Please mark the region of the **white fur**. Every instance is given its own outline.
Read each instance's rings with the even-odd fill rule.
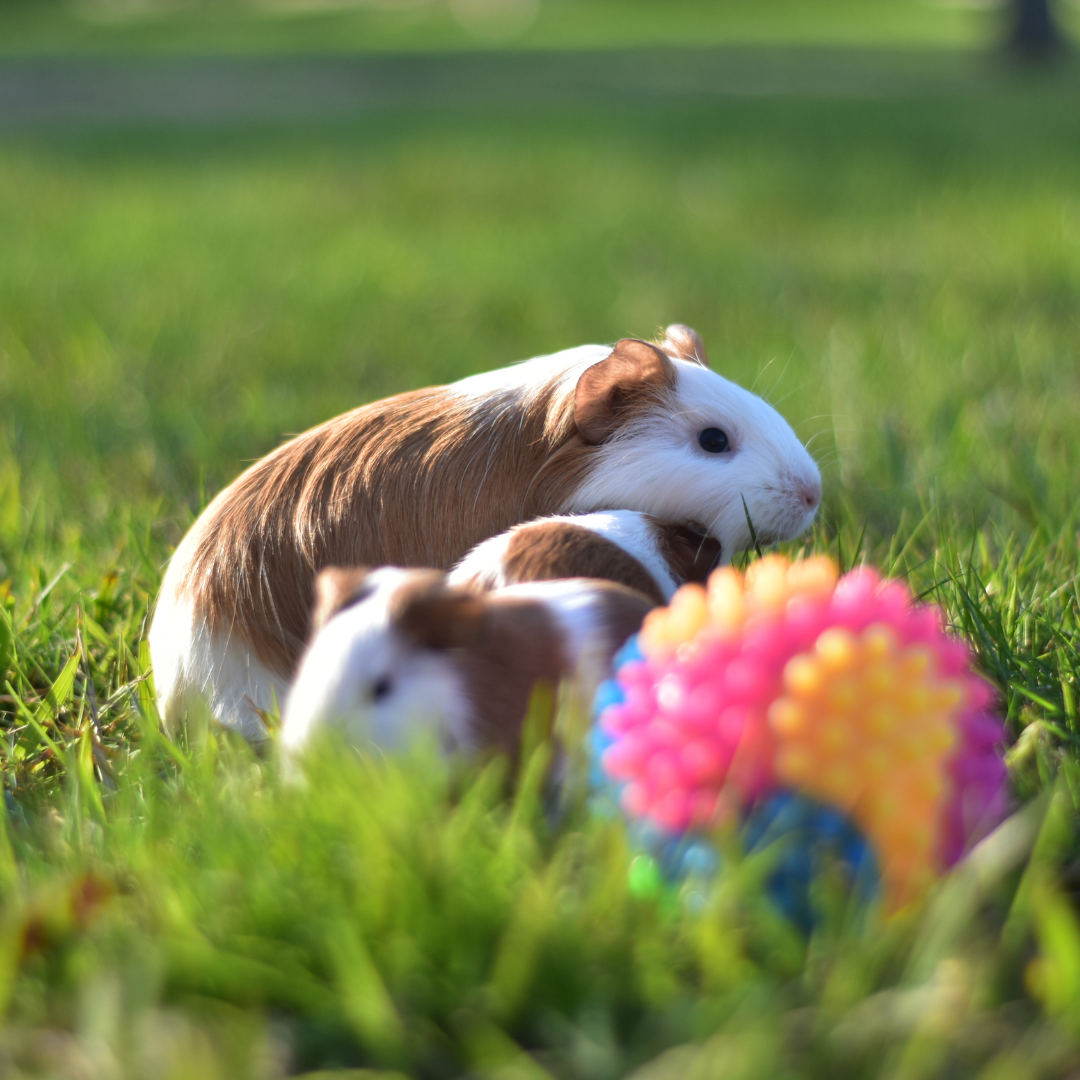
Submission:
[[[519,525],[474,547],[448,574],[449,584],[473,584],[486,589],[502,588],[507,585],[502,563],[511,538],[517,533],[548,522],[561,522],[587,529],[610,541],[639,561],[652,576],[665,599],[669,601],[679,585],[661,551],[655,529],[644,514],[634,511],[608,511],[589,514],[553,515]]]
[[[584,345],[509,365],[503,368],[470,376],[451,384],[451,388],[454,392],[486,409],[490,407],[491,399],[506,396],[520,397],[533,395],[555,380],[562,386],[571,389],[585,369],[611,355],[611,347],[602,345]]]
[[[260,662],[246,642],[211,632],[204,621],[195,619],[191,602],[177,593],[182,573],[200,540],[201,524],[210,516],[205,511],[176,549],[162,584],[148,636],[153,666],[154,682],[159,712],[168,730],[174,730],[194,700],[201,699],[216,719],[255,742],[267,736],[260,714],[281,707],[289,681]],[[220,493],[210,506],[226,496],[227,490]]]
[[[393,593],[408,580],[411,571],[382,567],[367,579],[377,587],[370,595],[331,618],[310,643],[287,698],[283,715],[282,746],[289,755],[299,752],[322,727],[336,728],[351,745],[390,751],[402,748],[420,729],[434,730],[448,747],[467,750],[475,747],[469,726],[475,712],[455,663],[455,651],[423,648],[406,640],[390,623],[389,608]],[[611,644],[604,629],[602,596],[595,582],[581,579],[516,584],[499,591],[499,595],[540,600],[561,630],[563,654],[583,682],[583,693],[590,699],[600,679],[609,673]],[[379,702],[373,700],[372,689],[382,680],[388,680],[391,688]]]
[[[471,585],[488,591],[507,585],[503,564],[511,538],[522,528],[527,528],[536,522],[529,522],[514,527],[473,547],[448,573],[448,583],[458,585]],[[539,521],[562,520],[564,518],[543,518]]]
[[[294,752],[307,742],[321,725],[333,725],[351,744],[391,750],[402,748],[419,730],[435,727],[455,746],[469,745],[467,722],[470,711],[460,676],[446,652],[421,649],[409,642],[390,625],[389,604],[394,592],[408,577],[409,571],[382,567],[367,579],[377,587],[369,597],[333,616],[314,637],[302,659],[286,700],[281,741],[286,752]],[[377,701],[372,690],[384,679],[391,689]]]
[[[250,740],[257,741],[267,734],[258,712],[268,712],[284,699],[288,682],[260,663],[245,644],[210,633],[203,622],[196,623],[191,604],[176,599],[172,591],[162,590],[149,635],[159,709],[167,730],[174,730],[188,708],[199,697],[205,702],[212,715]]]

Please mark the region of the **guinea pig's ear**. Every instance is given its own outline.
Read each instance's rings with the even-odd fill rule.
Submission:
[[[487,607],[482,597],[464,587],[446,585],[442,581],[417,584],[413,589],[403,588],[397,592],[391,618],[392,625],[420,647],[435,649],[467,648],[479,644],[483,636],[487,615]]]
[[[369,569],[361,567],[351,568],[329,567],[319,573],[315,581],[315,603],[312,611],[311,624],[312,633],[320,630],[333,615],[363,600],[372,592],[373,587],[369,582]]]
[[[594,445],[602,443],[643,408],[659,402],[666,390],[674,390],[677,372],[668,356],[656,346],[636,339],[623,339],[617,343],[609,356],[586,369],[579,379],[575,391],[575,424],[585,442]]]
[[[659,345],[668,355],[688,361],[697,363],[705,368],[709,366],[708,356],[700,335],[692,328],[683,324],[671,324],[664,332],[664,339]]]

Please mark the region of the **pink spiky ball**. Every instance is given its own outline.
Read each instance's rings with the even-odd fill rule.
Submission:
[[[710,830],[779,792],[796,793],[836,809],[856,825],[876,855],[886,906],[893,911],[918,898],[930,883],[1003,818],[1008,803],[1006,771],[1000,753],[1007,733],[993,711],[993,688],[975,672],[969,647],[946,634],[939,608],[915,602],[907,586],[862,567],[839,577],[831,560],[819,557],[793,562],[773,554],[753,564],[744,574],[728,567],[713,572],[706,587],[685,585],[668,606],[651,613],[597,708],[602,770],[618,787],[624,812],[671,837]]]

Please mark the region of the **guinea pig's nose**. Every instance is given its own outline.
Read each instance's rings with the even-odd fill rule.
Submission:
[[[820,477],[802,479],[798,486],[799,496],[808,510],[816,510],[821,500],[822,494],[822,487]]]

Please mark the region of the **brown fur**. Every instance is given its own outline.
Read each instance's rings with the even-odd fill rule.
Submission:
[[[635,340],[619,341],[612,354],[603,361],[587,369],[578,381],[575,393],[575,425],[586,443],[597,445],[607,440],[624,424],[662,400],[664,391],[673,387],[675,375],[671,361],[657,346]]]
[[[682,582],[704,583],[719,563],[721,555],[721,546],[718,540],[678,524],[651,519],[663,555],[676,579]]]
[[[366,593],[366,584],[369,570],[362,567],[345,568],[339,567],[328,567],[319,573],[315,581],[315,602],[311,618],[311,629],[313,633],[321,629],[332,616],[362,600]]]
[[[613,542],[583,527],[559,521],[550,521],[531,526],[514,534],[507,545],[502,564],[503,574],[507,584],[575,577],[597,578],[620,583],[646,596],[656,605],[663,605],[664,597],[653,577],[640,561]]]
[[[475,596],[446,586],[443,572],[418,570],[391,595],[390,620],[414,642],[423,647],[444,649],[465,647],[475,644],[479,639],[485,616],[483,604]],[[315,579],[315,605],[312,615],[312,632],[317,632],[332,617],[367,598],[375,586],[369,584],[369,569],[335,567],[324,568]]]
[[[571,671],[569,661],[564,653],[561,634],[555,619],[540,602],[522,598],[486,597],[487,618],[482,639],[477,646],[464,651],[454,659],[465,680],[466,691],[475,708],[473,737],[476,745],[493,747],[515,753],[534,686],[541,680],[556,684]]]
[[[471,648],[481,644],[488,632],[489,614],[488,607],[480,596],[464,588],[447,586],[444,575],[439,571],[418,572],[417,577],[394,592],[390,609],[391,624],[420,647],[440,650]]]
[[[584,477],[602,432],[606,438],[674,385],[674,367],[653,345],[621,340],[608,358],[588,369],[571,396],[552,384],[522,403],[510,400],[501,416],[494,401],[479,412],[443,387],[403,394],[356,409],[295,438],[252,466],[216,499],[197,524],[193,551],[180,584],[212,631],[235,633],[273,670],[290,677],[308,634],[316,574],[327,565],[383,565],[448,567],[479,542],[529,518],[560,512]],[[586,438],[575,425],[575,409],[586,408]]]
[[[479,645],[462,652],[457,661],[466,681],[467,692],[476,709],[474,737],[478,744],[515,753],[533,689],[538,681],[545,680],[553,684],[575,673],[571,658],[565,654],[557,621],[539,601],[491,594],[482,599],[488,613]],[[643,595],[606,580],[593,583],[601,595],[607,639],[598,643],[608,657],[640,627],[645,616],[655,605]]]

